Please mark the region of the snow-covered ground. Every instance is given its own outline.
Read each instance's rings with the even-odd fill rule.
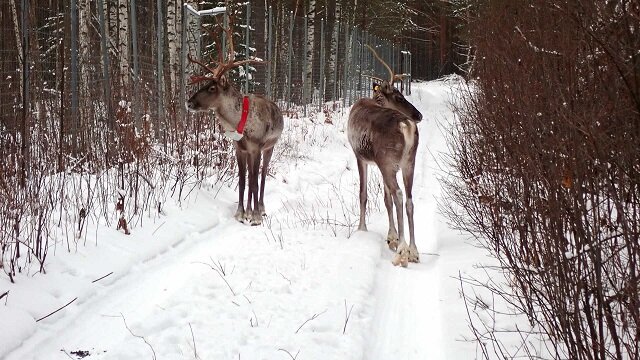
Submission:
[[[358,173],[346,136],[346,113],[331,119],[333,124],[290,119],[274,159],[275,175],[267,180],[265,199],[268,216],[261,227],[249,227],[233,220],[237,196],[234,188],[196,190],[186,204],[166,208],[166,216],[148,222],[128,236],[109,228],[98,228],[85,245],[70,254],[60,248],[48,259],[47,274],[23,274],[11,285],[5,277],[0,277],[0,294],[10,291],[0,302],[0,357],[7,360],[88,358],[95,359],[470,359],[476,356],[475,345],[462,339],[469,336],[465,309],[459,291],[458,272],[474,272],[473,265],[485,255],[448,227],[436,208],[441,192],[436,176],[443,174],[436,161],[447,148],[442,130],[454,120],[449,104],[455,82],[438,81],[413,85],[413,95],[407,98],[423,113],[414,189],[417,246],[421,253],[421,263],[402,268],[391,265],[392,254],[385,245],[387,222],[377,175],[371,178],[369,232],[356,232]],[[40,321],[36,321],[72,301],[70,305]]]

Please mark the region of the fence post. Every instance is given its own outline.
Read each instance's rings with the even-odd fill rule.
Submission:
[[[290,15],[289,39],[287,60],[288,64],[287,90],[287,93],[285,98],[288,104],[286,109],[289,109],[291,105],[291,96],[290,98],[291,93],[292,79],[291,80],[292,72],[292,63],[291,65],[292,57],[293,30],[294,20],[293,11],[291,11]]]
[[[227,43],[226,36],[222,36],[222,46],[223,60],[226,55],[227,53]],[[226,29],[229,27],[229,18],[227,10],[223,15],[223,28]],[[236,59],[232,59],[230,60],[234,60]]]
[[[28,33],[29,26],[28,21],[28,0],[22,0],[22,11],[21,15],[22,33],[22,100],[22,107],[21,152],[22,159],[21,160],[22,169],[21,187],[26,187],[29,169],[28,162],[28,151],[29,147],[28,138],[29,140],[28,131],[29,127],[27,123],[28,122],[29,102],[29,86],[28,45],[29,38]]]
[[[268,98],[273,101],[272,96],[272,88],[271,90],[272,82],[272,40],[273,36],[272,29],[272,6],[269,6],[268,11],[268,28],[267,35],[268,33],[267,64],[267,73],[266,84],[267,82],[266,90]]]
[[[352,104],[359,99],[357,91],[358,91],[358,64],[360,55],[358,46],[359,36],[358,28],[355,25],[353,28],[353,34],[351,38],[351,54],[352,52],[351,61],[351,74],[350,79],[352,91],[351,89]]]
[[[332,74],[333,78],[333,87],[332,91],[333,93],[332,98],[332,102],[334,102],[338,99],[337,92],[338,86],[337,88],[339,69],[339,61],[340,33],[340,23],[336,21],[335,27],[337,27],[336,38],[335,56],[334,67],[334,74]],[[332,104],[333,107],[336,104]]]
[[[180,102],[177,107],[178,109],[178,118],[183,118],[184,113],[186,112],[187,117],[189,113],[185,110],[184,105],[186,102],[186,81],[185,77],[186,71],[186,61],[188,49],[187,40],[187,15],[188,13],[187,8],[188,4],[184,3],[182,9],[181,22],[181,52],[180,67],[181,71],[179,75],[180,79],[180,92],[179,96]]]
[[[359,95],[358,98],[363,98],[362,75],[364,63],[364,55],[365,57],[364,48],[364,44],[366,40],[366,31],[361,31],[361,39],[359,49],[359,56],[358,87],[358,91]]]
[[[394,72],[395,73],[398,68],[396,65],[396,57],[395,44],[392,39],[390,48],[391,50],[391,64],[392,69]]]
[[[343,91],[343,108],[347,106],[348,86],[348,73],[350,61],[349,58],[349,28],[348,24],[344,27],[345,33],[345,39],[344,43],[345,49],[344,55],[343,70],[343,79],[342,83]]]
[[[246,4],[246,18],[245,41],[245,55],[246,59],[250,59],[251,55],[250,54],[250,23],[251,7],[251,3],[249,0]],[[249,65],[248,62],[245,66],[245,93],[249,93]]]
[[[409,73],[408,80],[409,78],[408,89],[408,94],[411,95],[411,91],[412,73],[411,67],[412,65],[412,53],[410,52],[408,52],[408,65]]]
[[[321,113],[324,100],[325,84],[324,78],[325,74],[324,75],[325,65],[325,45],[324,22],[324,17],[321,20],[321,36],[320,43],[321,41],[320,48],[320,76],[319,80],[320,84],[320,89],[318,109],[319,113]]]
[[[157,62],[157,98],[157,120],[155,130],[156,139],[160,138],[161,131],[164,136],[164,75],[163,66],[164,44],[163,45],[164,38],[164,25],[162,11],[162,0],[157,0],[156,6],[157,8]]]
[[[137,17],[136,0],[130,0],[131,37],[131,40],[133,64],[133,86],[134,90],[133,99],[133,103],[134,121],[135,125],[138,130],[142,129],[142,120],[140,112],[139,95],[140,84],[139,67],[138,44],[137,21]]]
[[[302,86],[303,90],[302,103],[304,108],[303,111],[304,112],[303,116],[307,117],[308,92],[308,86],[306,78],[307,61],[308,43],[309,32],[308,25],[308,17],[309,16],[305,15],[304,20],[304,33],[305,31],[303,48],[304,48],[303,56],[302,75]]]
[[[71,4],[70,8],[71,14],[71,96],[72,94],[71,103],[71,124],[72,148],[76,151],[78,146],[77,139],[77,132],[79,128],[78,99],[78,23],[77,4],[77,0],[71,0]]]

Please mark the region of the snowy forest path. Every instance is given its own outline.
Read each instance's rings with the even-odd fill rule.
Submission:
[[[459,269],[467,269],[478,256],[460,236],[449,229],[437,211],[436,199],[440,196],[438,156],[447,150],[441,127],[449,125],[453,117],[449,104],[451,85],[442,81],[414,85],[414,95],[409,98],[426,118],[419,126],[421,136],[414,185],[416,239],[422,262],[402,268],[391,265],[392,254],[383,240],[388,228],[380,187],[371,186],[369,232],[356,231],[358,216],[358,173],[346,134],[346,112],[329,121],[308,122],[290,118],[274,161],[274,174],[268,178],[265,199],[268,214],[262,226],[246,226],[232,218],[236,205],[236,189],[224,186],[216,196],[211,189],[198,189],[194,201],[184,209],[175,209],[150,227],[136,230],[141,237],[127,237],[110,229],[102,229],[99,243],[91,252],[54,257],[50,269],[74,271],[72,285],[55,280],[47,289],[25,294],[49,295],[48,289],[79,299],[53,316],[38,323],[3,360],[68,359],[87,353],[91,359],[287,359],[426,359],[469,358],[474,351],[473,345],[460,341],[459,334],[466,330],[466,319],[459,295],[457,276]],[[93,284],[94,275],[110,269],[115,274]],[[58,278],[47,275],[41,281]],[[40,312],[49,313],[48,304]],[[118,256],[128,258],[118,263]]]

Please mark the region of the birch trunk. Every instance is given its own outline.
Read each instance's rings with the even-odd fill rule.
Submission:
[[[336,1],[335,14],[335,20],[333,26],[331,41],[330,46],[330,52],[328,68],[328,79],[329,79],[326,91],[325,92],[326,94],[331,93],[334,97],[333,89],[334,85],[337,80],[337,59],[338,53],[339,35],[340,37],[339,31],[341,19],[341,1]]]
[[[313,60],[314,56],[315,34],[315,24],[316,0],[309,0],[308,17],[308,38],[306,39],[307,43],[307,52],[306,56],[307,60],[307,65],[305,70],[306,82],[311,89],[313,89]],[[311,94],[313,92],[308,90],[307,94]]]
[[[170,91],[170,96],[177,96],[177,75],[179,67],[178,60],[178,45],[177,34],[178,25],[176,7],[176,0],[167,0],[167,35],[169,62],[169,75],[170,79],[169,83]]]
[[[90,41],[89,36],[89,28],[91,9],[89,0],[81,0],[78,2],[79,24],[79,61],[81,74],[80,75],[80,98],[85,99],[89,98],[88,89],[90,68],[89,67],[89,45]]]
[[[121,95],[124,96],[128,89],[129,85],[129,70],[130,66],[129,62],[130,60],[129,51],[129,38],[128,19],[129,15],[128,10],[128,0],[118,0],[118,42],[119,64],[119,76],[121,80]]]
[[[105,2],[106,12],[108,16],[107,20],[108,24],[107,25],[109,36],[110,46],[112,46],[112,50],[117,48],[116,44],[112,43],[113,39],[117,39],[118,33],[118,0],[106,0]]]

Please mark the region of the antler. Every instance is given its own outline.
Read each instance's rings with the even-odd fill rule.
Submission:
[[[227,60],[223,59],[224,55],[219,47],[218,49],[219,59],[216,63],[216,67],[213,69],[199,60],[192,58],[190,54],[188,56],[188,60],[191,62],[199,65],[209,72],[214,77],[200,76],[191,76],[192,84],[198,82],[209,80],[219,80],[222,75],[234,68],[245,64],[254,63],[264,63],[264,61],[255,59],[249,59],[234,61],[235,55],[232,26],[233,22],[231,17],[230,17],[228,29],[223,27],[216,18],[217,24],[225,33],[227,41]],[[211,36],[213,37],[217,35],[217,31],[208,30]]]
[[[226,35],[228,44],[227,45],[228,54],[228,58],[226,62],[220,67],[220,72],[217,76],[218,78],[225,73],[233,68],[238,67],[245,64],[256,63],[264,63],[264,61],[255,59],[247,59],[243,60],[235,61],[235,48],[233,40],[233,33],[232,29],[233,21],[233,17],[230,17],[229,22],[229,28],[223,28]],[[247,50],[247,56],[248,54],[248,48]]]
[[[205,75],[197,76],[199,75],[192,75],[190,78],[190,85],[191,85],[204,81],[212,80],[216,79],[216,73],[219,67],[219,66],[213,69],[211,68],[206,64],[199,60],[195,59],[189,54],[187,55],[189,61],[196,64],[200,66],[209,72],[209,73],[214,76],[212,77]]]
[[[377,60],[381,62],[388,71],[390,75],[390,84],[393,84],[395,79],[395,75],[393,71],[386,62],[381,59],[377,53],[370,45],[366,44],[365,45],[372,53]]]

